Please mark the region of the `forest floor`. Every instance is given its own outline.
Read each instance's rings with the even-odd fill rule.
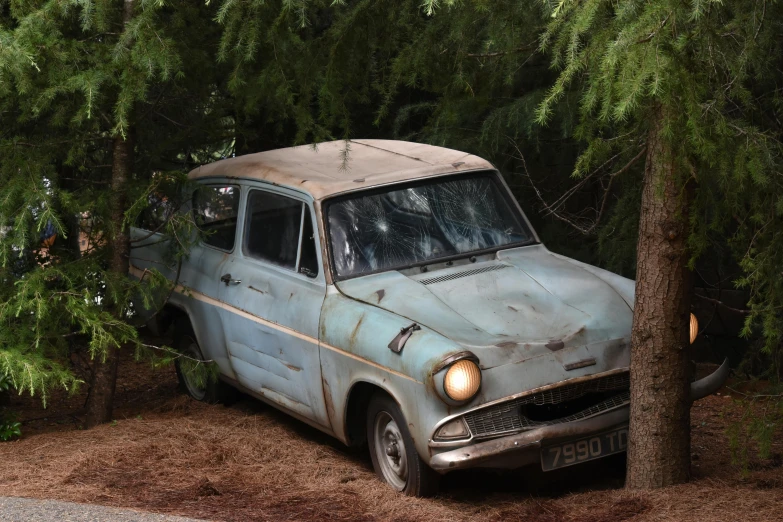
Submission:
[[[121,363],[114,422],[91,430],[80,430],[78,412],[85,400],[84,391],[74,396],[56,395],[49,398],[49,408],[42,409],[39,398],[12,397],[10,405],[23,423],[23,438],[0,445],[0,495],[90,503],[222,521],[303,520],[363,521],[368,520],[431,521],[501,520],[535,522],[580,521],[783,521],[783,440],[780,421],[766,428],[777,431],[767,460],[758,457],[757,442],[742,432],[732,435],[732,426],[747,425],[776,408],[778,403],[747,399],[755,390],[739,383],[697,403],[692,410],[693,481],[688,484],[646,492],[623,490],[624,457],[617,456],[546,474],[534,468],[500,474],[473,470],[445,476],[440,496],[433,499],[408,498],[394,492],[375,478],[366,450],[349,449],[317,431],[248,397],[228,407],[204,405],[178,393],[173,368],[155,370],[126,356]],[[732,462],[731,445],[745,446],[750,440],[744,467]]]

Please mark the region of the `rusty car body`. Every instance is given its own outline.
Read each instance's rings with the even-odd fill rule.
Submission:
[[[136,228],[131,272],[139,278],[145,269],[158,268],[179,285],[153,327],[174,322],[180,349],[218,364],[220,379],[351,445],[368,441],[377,474],[399,491],[419,495],[434,493],[439,474],[470,467],[513,468],[537,463],[549,470],[625,450],[629,407],[629,349],[635,282],[546,250],[498,171],[485,159],[449,149],[399,141],[351,140],[277,150],[222,160],[194,169],[188,177],[199,186],[188,209],[206,234],[179,269],[164,264],[159,234]],[[725,379],[726,366],[693,386],[692,400],[713,392]],[[217,390],[191,381],[180,371],[185,387],[198,400],[215,400]]]

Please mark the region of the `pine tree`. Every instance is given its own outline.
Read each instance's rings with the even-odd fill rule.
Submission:
[[[0,227],[0,373],[8,376],[17,390],[45,396],[53,385],[73,389],[81,381],[68,364],[68,354],[79,345],[87,345],[94,367],[86,424],[91,425],[110,419],[118,350],[129,347],[142,348],[129,302],[134,295],[152,305],[156,287],[169,284],[156,272],[141,285],[128,278],[127,255],[132,246],[126,231],[147,204],[149,193],[172,187],[172,198],[183,171],[217,154],[232,140],[231,124],[226,118],[225,84],[212,56],[219,36],[212,7],[184,1],[54,0],[38,2],[0,2]],[[189,237],[187,220],[169,222],[165,230]],[[176,255],[186,255],[187,241],[183,240]]]
[[[552,21],[542,38],[542,47],[549,50],[561,75],[539,108],[539,122],[546,122],[552,106],[570,85],[581,88],[579,136],[588,144],[577,165],[577,174],[621,147],[647,148],[637,254],[637,283],[632,340],[630,437],[627,486],[634,488],[658,487],[687,480],[690,474],[689,415],[687,355],[692,263],[708,244],[708,235],[718,233],[733,241],[742,240],[755,228],[747,253],[741,258],[746,265],[773,262],[774,251],[754,250],[756,240],[778,244],[779,232],[763,229],[775,219],[783,193],[779,181],[781,165],[781,124],[769,113],[780,101],[781,4],[764,1],[701,2],[686,4],[666,0],[613,2],[566,0],[552,5]],[[764,314],[766,327],[780,320],[755,293],[754,310],[750,322]],[[748,272],[748,282],[761,286],[771,284],[770,273]],[[778,333],[767,328],[767,339],[778,342]],[[776,300],[775,294],[766,294],[762,299]],[[759,214],[770,220],[760,226]]]

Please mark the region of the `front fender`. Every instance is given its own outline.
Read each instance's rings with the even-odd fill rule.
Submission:
[[[404,415],[418,451],[423,457],[428,454],[428,437],[438,421],[450,414],[450,408],[438,398],[432,384],[431,373],[433,366],[449,355],[465,349],[456,343],[425,327],[413,332],[400,353],[393,352],[388,346],[401,329],[411,324],[410,320],[375,306],[348,298],[330,286],[323,306],[319,330],[321,362],[325,400],[333,431],[341,441],[348,443],[346,411],[350,390],[358,382],[367,382],[385,391],[397,401]]]

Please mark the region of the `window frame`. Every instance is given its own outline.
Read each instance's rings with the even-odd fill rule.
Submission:
[[[286,191],[274,190],[264,186],[251,185],[247,187],[243,199],[242,211],[243,215],[241,233],[242,237],[241,246],[237,251],[244,259],[259,263],[265,267],[269,267],[310,282],[322,282],[324,277],[323,254],[319,234],[317,214],[311,201],[303,198],[300,194]],[[250,198],[254,190],[291,200],[300,203],[301,207],[295,266],[290,268],[251,254],[247,252],[246,245],[250,230],[249,221]],[[313,240],[316,252],[316,259],[318,271],[314,278],[299,272],[301,261],[303,243],[304,219],[307,214],[311,220],[311,225],[313,229]]]
[[[232,253],[236,250],[237,236],[243,232],[240,226],[243,209],[244,191],[240,184],[228,183],[223,183],[216,181],[207,183],[199,183],[192,193],[190,200],[190,211],[199,233],[204,234],[205,232],[198,223],[195,222],[195,215],[197,208],[195,201],[196,193],[200,190],[206,188],[218,188],[233,187],[239,191],[239,196],[237,204],[237,208],[235,232],[231,249],[227,250],[208,243],[203,235],[198,242],[203,246],[208,247],[221,252]]]

